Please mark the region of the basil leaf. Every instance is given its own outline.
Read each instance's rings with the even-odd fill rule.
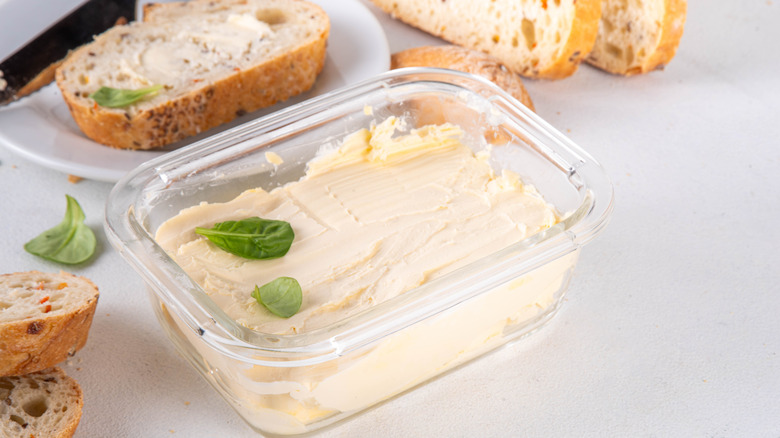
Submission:
[[[288,251],[294,238],[294,233],[289,223],[284,221],[262,219],[258,217],[252,217],[239,221],[228,221],[216,224],[211,229],[199,227],[195,228],[195,232],[206,237],[218,247],[232,254],[249,259],[270,259],[284,256]]]
[[[61,223],[36,237],[25,244],[24,249],[30,253],[52,261],[67,264],[75,264],[83,262],[90,258],[94,253],[96,248],[96,238],[92,230],[84,224],[85,216],[78,202],[70,196],[66,194],[67,204],[65,215]]]
[[[111,108],[119,108],[131,105],[145,96],[150,94],[155,93],[163,87],[162,85],[152,85],[154,86],[134,90],[122,89],[117,89],[103,86],[95,92],[89,95],[100,106]]]
[[[250,295],[274,314],[287,319],[297,313],[301,306],[302,302],[302,291],[298,281],[290,277],[280,277],[260,287],[255,286],[255,291]]]

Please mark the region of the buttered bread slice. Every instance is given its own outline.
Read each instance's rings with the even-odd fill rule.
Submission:
[[[458,45],[488,53],[496,57],[508,67],[524,76],[543,78],[563,78],[573,74],[592,48],[597,34],[601,0],[371,0],[378,6],[391,15],[411,25]]]
[[[300,0],[194,0],[187,2],[158,4],[145,7],[144,21],[114,27],[73,53],[57,72],[56,79],[73,117],[83,132],[93,140],[117,148],[140,149],[157,148],[230,121],[243,114],[280,102],[311,88],[323,67],[330,25],[328,17],[319,6]],[[160,88],[125,106],[114,108],[105,106],[90,96],[102,87],[124,90],[137,90],[152,87]]]

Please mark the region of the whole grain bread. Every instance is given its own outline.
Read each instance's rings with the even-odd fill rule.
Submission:
[[[455,44],[489,53],[523,76],[554,79],[566,77],[574,73],[590,51],[596,38],[602,0],[371,0],[379,7],[396,18]]]
[[[324,65],[326,45],[330,27],[329,19],[320,7],[302,0],[193,0],[188,2],[158,4],[146,7],[144,21],[112,28],[72,54],[57,71],[57,83],[76,123],[89,138],[112,147],[132,149],[158,148],[230,121],[243,114],[280,102],[311,88]],[[124,108],[109,108],[98,105],[89,95],[103,86],[134,90],[160,84],[164,89]]]
[[[99,296],[98,288],[88,279],[63,272],[57,274],[30,271],[0,275],[0,376],[22,375],[51,367],[63,361],[85,345]]]
[[[82,390],[76,381],[68,376],[60,368],[55,367],[22,376],[12,376],[0,377],[0,437],[65,438],[73,436],[81,418],[83,403]]]
[[[391,68],[414,67],[435,67],[456,70],[481,76],[493,82],[506,91],[530,109],[534,109],[533,103],[520,77],[496,58],[482,52],[452,45],[444,45],[442,46],[426,46],[409,49],[393,54],[391,60]]]
[[[599,26],[599,32],[594,47],[586,62],[612,73],[626,75],[639,74],[662,68],[672,60],[682,37],[687,8],[687,0],[646,0],[642,1],[616,0],[602,0],[602,14]]]

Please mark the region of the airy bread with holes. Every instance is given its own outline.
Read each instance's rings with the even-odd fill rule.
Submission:
[[[640,74],[662,68],[672,60],[682,37],[687,8],[687,0],[602,0],[602,15],[600,20],[599,31],[594,48],[587,59],[588,63],[612,73],[626,75]]]
[[[379,7],[396,18],[457,45],[482,51],[493,55],[513,70],[524,76],[542,78],[563,78],[573,74],[590,51],[596,38],[602,0],[371,0]]]
[[[99,297],[98,288],[88,279],[63,272],[49,273],[30,271],[0,275],[0,376],[21,375],[49,368],[65,360],[85,345]]]
[[[5,437],[67,438],[73,436],[81,418],[83,405],[83,393],[77,382],[68,376],[60,368],[54,367],[49,369],[21,376],[0,377],[0,436]]]
[[[310,89],[323,68],[330,25],[328,17],[319,6],[300,0],[193,0],[188,2],[158,4],[146,7],[144,21],[115,27],[96,37],[94,41],[76,50],[56,72],[57,83],[74,119],[85,135],[96,141],[116,148],[137,149],[158,148],[230,121],[241,115],[285,100]],[[98,105],[89,95],[103,86],[126,90],[135,90],[161,84],[163,89],[126,107],[110,108]]]
[[[452,45],[426,46],[409,49],[393,54],[391,58],[391,68],[414,67],[435,67],[456,70],[481,76],[493,82],[506,91],[530,109],[534,109],[533,103],[520,77],[496,58],[482,52]]]

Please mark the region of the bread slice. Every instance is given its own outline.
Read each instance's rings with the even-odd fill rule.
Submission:
[[[76,381],[65,374],[60,368],[55,367],[49,369],[21,376],[0,377],[0,436],[7,437],[65,438],[73,436],[80,420],[83,406],[83,396],[81,388]]]
[[[167,3],[147,7],[144,21],[115,27],[100,35],[91,43],[78,49],[57,71],[56,80],[74,119],[85,135],[98,142],[117,148],[138,149],[158,148],[232,120],[241,115],[279,102],[310,89],[324,66],[326,43],[330,26],[328,17],[319,6],[300,0],[194,0],[189,2]],[[135,90],[153,85],[165,86],[156,95],[149,95],[126,107],[113,109],[98,105],[89,95],[103,86]]]
[[[474,50],[452,45],[443,46],[426,46],[409,49],[393,54],[391,60],[391,68],[414,67],[435,67],[456,70],[481,76],[493,82],[506,91],[530,109],[534,109],[533,103],[520,77],[496,58],[490,55]]]
[[[672,60],[682,36],[686,16],[687,0],[602,0],[602,15],[599,26],[599,32],[593,49],[586,62],[612,73],[626,75],[639,74],[662,68]]]
[[[0,275],[0,376],[27,374],[54,366],[73,354],[85,345],[99,296],[98,289],[90,280],[63,272],[57,274],[30,271]]]
[[[376,5],[396,18],[455,44],[489,53],[523,76],[543,78],[564,78],[574,73],[580,63],[591,50],[597,34],[601,0],[372,0]]]

